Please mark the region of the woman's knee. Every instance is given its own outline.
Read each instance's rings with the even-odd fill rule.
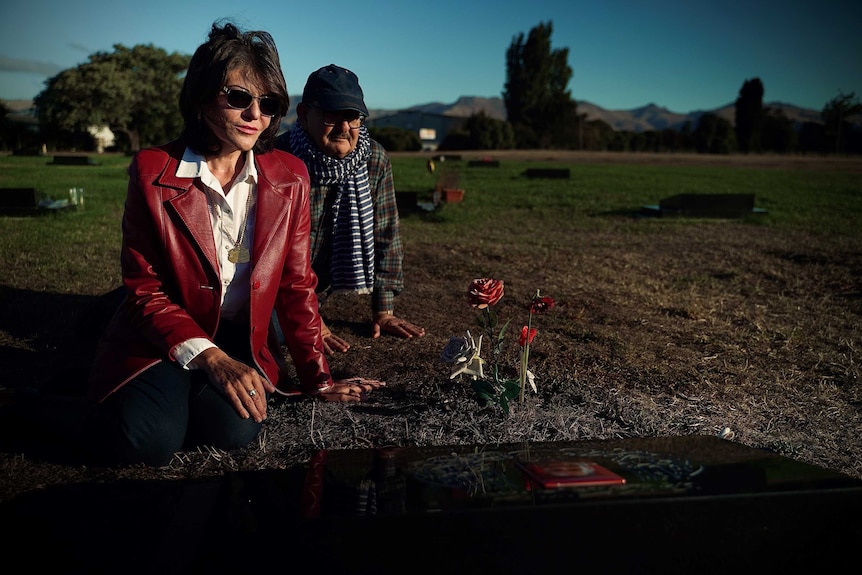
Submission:
[[[215,447],[226,451],[245,447],[252,443],[259,435],[263,425],[258,423],[251,419],[245,420],[234,414],[232,421],[222,421],[222,425],[208,425],[203,429],[199,429],[198,433],[190,434],[188,448],[192,448],[204,445]]]
[[[262,428],[262,424],[255,422],[252,418],[244,419],[238,414],[231,403],[224,396],[210,385],[206,385],[194,399],[190,407],[189,426],[187,436],[186,448],[192,448],[200,446],[210,446],[225,450],[231,450],[247,446],[257,438]]]
[[[144,463],[155,466],[167,465],[176,453],[182,449],[188,425],[188,399],[190,383],[188,374],[168,364],[157,364],[124,386],[102,404],[101,416],[110,429],[106,434],[109,439],[109,450],[119,462],[127,464]]]
[[[158,467],[168,465],[176,453],[182,450],[185,432],[185,426],[177,426],[164,422],[160,425],[148,425],[138,422],[137,426],[126,424],[115,436],[115,441],[113,450],[119,463],[124,464],[144,464]]]

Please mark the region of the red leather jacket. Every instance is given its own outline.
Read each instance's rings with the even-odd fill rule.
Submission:
[[[141,372],[160,361],[171,360],[171,350],[185,340],[196,337],[213,338],[220,322],[221,281],[206,196],[197,178],[176,178],[177,168],[186,147],[182,140],[138,152],[129,169],[130,178],[123,219],[122,274],[128,296],[115,314],[100,341],[90,379],[90,396],[100,402]],[[313,392],[332,383],[323,348],[321,326],[315,289],[317,282],[309,261],[309,180],[305,164],[293,155],[276,150],[254,156],[258,173],[257,202],[250,285],[250,339],[257,368],[283,392],[295,391],[288,378],[280,348],[271,326],[272,310],[276,311],[302,390]]]

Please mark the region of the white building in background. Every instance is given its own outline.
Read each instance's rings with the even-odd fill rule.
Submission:
[[[87,129],[87,131],[94,139],[97,153],[102,154],[106,149],[115,145],[115,137],[112,131],[106,126],[92,126]]]

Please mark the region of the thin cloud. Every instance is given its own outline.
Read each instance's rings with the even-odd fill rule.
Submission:
[[[93,52],[87,47],[81,44],[74,42],[72,42],[67,44],[70,49],[89,55]]]
[[[22,72],[33,73],[48,76],[53,76],[62,69],[56,64],[34,60],[10,58],[4,55],[0,55],[0,72]]]

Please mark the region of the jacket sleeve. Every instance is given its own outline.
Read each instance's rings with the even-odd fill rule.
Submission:
[[[301,181],[300,191],[294,196],[294,204],[290,211],[290,221],[287,228],[286,251],[275,307],[280,326],[284,334],[285,343],[295,367],[301,390],[307,393],[314,394],[330,386],[332,382],[328,363],[325,357],[322,336],[322,327],[315,290],[318,280],[311,267],[309,236],[310,229],[309,182],[306,167],[298,160],[290,166]]]

